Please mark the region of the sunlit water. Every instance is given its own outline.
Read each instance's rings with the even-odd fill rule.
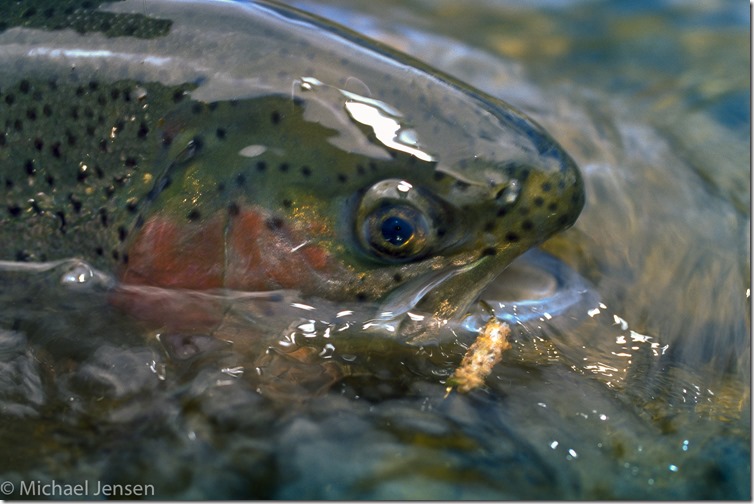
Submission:
[[[396,321],[374,318],[378,307],[299,300],[293,292],[264,294],[125,291],[128,296],[162,295],[181,305],[225,314],[212,334],[156,333],[117,308],[121,290],[110,277],[73,260],[34,266],[0,265],[0,405],[3,420],[0,477],[17,485],[28,480],[153,484],[156,497],[175,498],[650,498],[750,498],[749,133],[747,10],[740,2],[651,2],[647,3],[515,2],[504,8],[497,2],[344,2],[298,4],[412,54],[524,109],[551,132],[581,166],[587,186],[587,205],[576,226],[544,247],[562,262],[535,255],[484,294],[495,314],[514,325],[513,345],[479,391],[446,395],[445,384],[488,312],[477,312],[464,322],[428,329],[420,314],[405,314]]]

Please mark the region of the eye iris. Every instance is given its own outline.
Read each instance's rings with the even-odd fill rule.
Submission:
[[[401,246],[413,237],[414,231],[413,226],[407,221],[398,217],[389,217],[383,221],[381,228],[381,232],[384,239],[393,246]]]

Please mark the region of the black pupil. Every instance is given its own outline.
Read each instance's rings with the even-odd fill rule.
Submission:
[[[381,230],[383,238],[389,243],[396,246],[400,246],[410,239],[413,235],[414,230],[410,223],[405,220],[398,217],[391,217],[384,220],[382,224]]]

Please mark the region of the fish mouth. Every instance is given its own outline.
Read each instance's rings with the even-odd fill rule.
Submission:
[[[463,299],[455,301],[453,306],[446,310],[441,306],[433,312],[427,313],[426,306],[422,303],[431,292],[455,281],[478,266],[484,258],[462,266],[451,266],[427,273],[390,294],[380,306],[378,315],[370,323],[370,327],[379,327],[393,334],[399,334],[410,344],[423,344],[433,341],[438,342],[444,338],[438,331],[432,331],[431,327],[439,327],[450,324],[472,334],[478,333],[491,316],[512,326],[527,326],[541,323],[554,318],[568,319],[569,324],[579,324],[591,309],[601,302],[597,291],[590,283],[558,258],[536,248],[528,251],[515,259],[504,271],[494,275],[490,281],[468,288]],[[415,326],[419,330],[412,330],[411,325],[418,322]],[[457,337],[457,332],[447,333]]]

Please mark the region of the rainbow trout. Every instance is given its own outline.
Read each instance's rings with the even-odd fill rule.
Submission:
[[[286,289],[333,301],[406,299],[441,318],[461,313],[514,258],[574,223],[584,205],[584,190],[577,165],[541,127],[513,107],[377,43],[365,40],[348,30],[271,2],[156,0],[97,1],[7,2],[0,25],[0,260],[41,261],[77,257],[114,276],[123,284],[204,290],[221,288],[246,291]]]

